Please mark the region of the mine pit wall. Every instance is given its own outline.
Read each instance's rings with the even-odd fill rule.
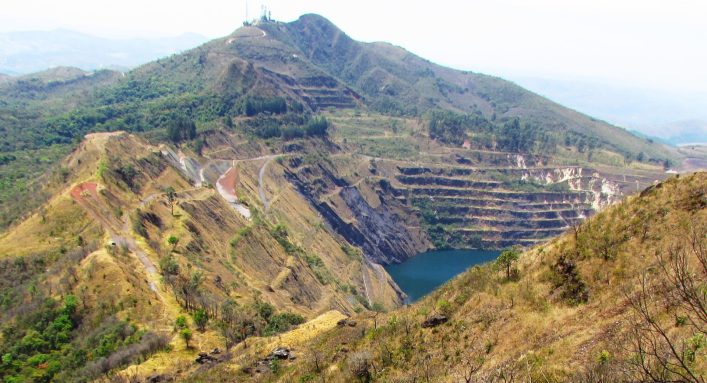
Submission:
[[[321,201],[312,191],[313,184],[317,184],[321,187],[322,178],[315,183],[307,182],[302,176],[291,171],[286,171],[286,177],[305,198],[325,219],[327,223],[334,231],[352,245],[360,247],[369,261],[378,264],[386,264],[402,262],[412,256],[431,247],[419,225],[410,226],[403,224],[416,214],[391,196],[380,190],[376,191],[381,204],[374,208],[362,195],[357,187],[348,185],[340,179],[331,179],[323,182],[328,185],[343,185],[338,187],[337,197],[344,202],[346,206],[335,206],[329,201]],[[351,212],[352,217],[342,217],[339,211],[345,211]],[[334,177],[331,173],[327,171],[322,173],[327,176]]]
[[[422,201],[432,201],[435,215],[427,218],[427,225],[443,225],[470,247],[503,248],[514,245],[531,246],[558,235],[600,209],[612,203],[621,196],[621,190],[616,184],[601,176],[595,171],[578,167],[538,168],[475,169],[463,166],[427,167],[398,167],[396,174],[385,174],[385,178],[352,186],[325,165],[303,166],[301,162],[293,158],[285,176],[322,216],[333,230],[351,244],[360,247],[369,261],[379,264],[397,263],[431,247],[418,207]],[[489,171],[504,173],[516,179],[532,180],[542,184],[568,182],[570,191],[541,191],[525,192],[504,190],[501,182],[486,178]],[[370,204],[361,188],[374,191],[378,201]]]

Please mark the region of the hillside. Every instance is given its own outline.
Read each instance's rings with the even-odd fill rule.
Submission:
[[[169,146],[153,146],[125,132],[90,134],[63,164],[67,171],[62,188],[46,205],[23,222],[0,236],[0,269],[2,273],[2,325],[4,336],[0,341],[0,352],[10,360],[0,368],[3,376],[39,376],[60,381],[87,380],[144,358],[172,343],[177,352],[163,368],[172,368],[191,359],[192,349],[185,349],[171,329],[176,318],[202,311],[216,327],[194,334],[192,342],[200,348],[222,346],[217,326],[228,318],[237,318],[244,331],[232,332],[232,343],[253,335],[273,335],[288,329],[290,325],[331,310],[352,314],[370,307],[373,301],[392,308],[400,303],[396,287],[380,267],[365,261],[357,250],[333,237],[323,226],[320,216],[292,188],[279,191],[277,207],[261,209],[258,205],[259,173],[275,156],[265,156],[207,163],[196,173],[203,177],[196,187],[190,183],[189,174],[180,170],[199,163],[184,161],[184,153]],[[62,320],[62,302],[71,299],[71,312]],[[92,350],[94,341],[110,342],[105,351]],[[39,331],[37,344],[24,344],[34,330]],[[53,331],[59,319],[64,332],[56,339]],[[275,179],[268,187],[284,188]],[[50,369],[41,366],[44,361],[54,366]],[[78,360],[75,352],[85,353]],[[186,167],[180,168],[180,156]],[[124,328],[133,328],[126,336]]]
[[[641,249],[630,237],[601,242],[605,231],[613,236],[634,228],[595,226],[626,206],[623,198],[667,178],[666,168],[686,157],[699,165],[699,150],[679,153],[562,107],[500,79],[441,67],[385,43],[357,43],[320,16],[306,15],[289,24],[266,19],[184,53],[157,60],[125,73],[61,68],[0,83],[0,125],[3,135],[0,158],[0,282],[0,372],[9,381],[88,381],[103,376],[128,379],[130,375],[191,375],[197,353],[221,349],[198,357],[201,365],[231,358],[230,349],[259,353],[285,338],[304,343],[339,334],[328,331],[342,318],[354,315],[367,328],[367,315],[399,309],[406,297],[382,267],[429,249],[457,248],[503,249],[514,245],[532,249],[521,261],[519,280],[504,281],[489,267],[479,269],[488,281],[461,300],[457,281],[418,305],[424,317],[443,295],[451,314],[497,307],[507,330],[516,309],[527,309],[534,298],[543,309],[533,316],[560,321],[563,314],[583,320],[581,308],[601,303],[593,300],[577,308],[555,299],[563,286],[538,276],[565,251],[559,247],[568,237],[551,241],[541,258],[539,247],[561,234],[587,226],[589,252],[595,252],[595,242],[613,263],[597,265],[581,277],[591,291],[613,293],[615,282],[646,265],[621,263],[622,271],[607,275],[629,245]],[[703,174],[666,183],[653,191],[705,188]],[[518,306],[504,312],[508,297],[531,284]],[[675,205],[661,197],[649,210],[661,216]],[[352,338],[351,346],[364,347],[367,342]],[[351,326],[349,336],[364,328]],[[411,307],[398,312],[412,315]]]
[[[58,67],[46,71],[24,76],[10,77],[4,81],[0,80],[0,131],[3,135],[0,139],[0,227],[5,227],[9,224],[47,200],[54,191],[50,186],[52,178],[61,177],[62,170],[56,165],[65,156],[69,154],[80,137],[68,136],[66,132],[51,132],[46,129],[47,121],[67,113],[88,102],[102,89],[116,82],[122,75],[118,72],[106,71],[86,72],[76,68]],[[23,203],[16,203],[20,195]],[[37,191],[27,195],[26,190]]]
[[[27,182],[46,171],[46,163],[55,163],[88,132],[124,130],[144,134],[156,141],[165,141],[165,125],[176,116],[186,114],[203,130],[235,125],[240,132],[265,138],[274,130],[264,129],[272,123],[301,125],[308,116],[328,110],[356,110],[377,115],[421,121],[428,127],[420,132],[442,145],[460,148],[467,140],[471,149],[493,152],[550,157],[559,165],[628,167],[652,171],[651,181],[660,178],[661,168],[678,166],[683,157],[674,150],[631,135],[625,131],[567,109],[503,80],[475,73],[457,71],[439,66],[386,43],[358,43],[320,16],[306,15],[291,23],[261,21],[257,25],[240,28],[231,35],[212,41],[192,50],[144,65],[122,76],[115,72],[102,71],[68,80],[56,71],[32,76],[0,86],[0,115],[5,138],[2,143],[2,172],[17,185],[33,187]],[[3,227],[15,221],[44,199],[18,206],[11,203],[23,188],[3,184],[0,205]],[[283,119],[262,118],[255,124],[242,124],[238,119],[255,100],[264,106],[268,101],[284,102],[287,112]],[[41,158],[40,164],[31,164],[30,158]],[[252,111],[270,113],[267,108]]]
[[[231,360],[195,372],[186,381],[262,381],[277,382],[310,381],[344,382],[351,381],[428,381],[432,382],[487,381],[609,382],[628,381],[678,381],[703,382],[707,367],[703,286],[706,282],[707,173],[696,173],[662,182],[606,210],[576,227],[574,231],[523,253],[507,275],[505,268],[490,264],[470,269],[418,303],[384,314],[360,314],[309,337],[286,337],[271,346],[286,347],[294,352],[296,359],[262,363],[271,348],[236,348]]]

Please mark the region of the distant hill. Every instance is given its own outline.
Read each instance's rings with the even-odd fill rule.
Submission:
[[[706,142],[707,132],[704,127],[707,120],[707,93],[697,93],[651,90],[611,83],[607,80],[579,80],[556,78],[544,78],[521,76],[511,76],[512,80],[525,87],[569,107],[654,138],[658,138],[673,145],[695,142]]]
[[[60,29],[51,31],[31,31],[0,33],[0,72],[15,75],[31,73],[58,66],[73,66],[86,70],[105,69],[120,69],[125,70],[147,62],[192,48],[206,41],[206,37],[191,33],[175,37],[157,38],[108,39],[68,30]]]
[[[674,152],[663,146],[638,138],[627,131],[569,109],[500,78],[442,67],[398,47],[385,43],[364,43],[353,40],[326,19],[317,15],[305,15],[292,23],[262,22],[255,26],[240,28],[229,36],[212,41],[182,54],[152,62],[131,71],[115,89],[121,95],[111,94],[96,103],[115,106],[140,100],[152,104],[161,104],[179,94],[195,98],[196,103],[190,103],[190,108],[214,110],[212,105],[203,101],[213,98],[219,100],[220,115],[240,113],[235,105],[246,97],[282,97],[304,105],[309,110],[365,107],[377,112],[402,116],[421,116],[431,111],[440,110],[480,117],[467,129],[500,125],[517,118],[533,134],[539,136],[546,132],[558,140],[584,146],[606,148],[628,158],[635,158],[642,152],[645,157],[660,160],[674,157]],[[184,109],[173,102],[166,102],[172,110]],[[140,125],[149,126],[155,122],[142,121]],[[138,90],[124,91],[129,84]]]
[[[656,136],[674,145],[703,144],[707,143],[707,121],[701,120],[683,120],[644,128],[643,130],[650,132]]]
[[[671,145],[679,146],[696,145],[703,145],[707,143],[707,122],[700,120],[683,120],[669,123],[646,126],[630,130],[632,133],[638,136],[653,140],[657,142],[662,142]]]

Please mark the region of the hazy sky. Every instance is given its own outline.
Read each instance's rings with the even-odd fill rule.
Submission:
[[[291,21],[304,13],[315,12],[327,17],[354,38],[365,41],[389,41],[440,64],[492,74],[599,78],[647,88],[707,92],[707,0],[574,0],[400,1],[365,0],[347,1],[319,0],[273,0],[266,2],[276,20]],[[35,30],[66,28],[108,37],[163,36],[192,32],[214,37],[226,35],[238,27],[245,18],[245,1],[193,0],[189,1],[167,0],[3,0],[0,9],[0,31]],[[261,1],[249,1],[250,17],[256,16],[260,11]]]

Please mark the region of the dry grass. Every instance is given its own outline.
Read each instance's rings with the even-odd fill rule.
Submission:
[[[660,187],[612,207],[582,225],[583,235],[591,235],[594,230],[610,238],[622,238],[621,242],[613,245],[616,250],[608,260],[586,249],[569,234],[526,252],[519,263],[519,279],[509,282],[491,266],[475,267],[416,304],[375,318],[367,314],[356,318],[357,328],[335,328],[297,346],[305,354],[276,374],[239,375],[246,381],[270,381],[291,382],[305,376],[318,381],[325,376],[327,382],[349,382],[354,378],[347,360],[353,356],[370,358],[372,375],[376,381],[408,381],[414,377],[425,382],[428,375],[435,382],[457,382],[473,363],[481,364],[481,369],[473,375],[482,381],[502,373],[514,375],[514,381],[541,381],[556,382],[582,378],[578,374],[600,371],[607,362],[612,374],[626,368],[633,355],[629,341],[635,318],[627,299],[638,286],[638,277],[645,271],[651,272],[656,252],[673,246],[687,237],[681,234],[692,225],[707,227],[707,210],[703,207],[707,188],[707,174],[703,173],[665,182]],[[561,296],[553,270],[560,256],[573,254],[577,266],[577,274],[589,291],[588,303],[572,304]],[[420,323],[431,314],[441,310],[440,301],[449,302],[450,322],[431,329],[422,329]],[[697,372],[707,367],[707,359],[702,352],[694,365]],[[319,354],[325,367],[315,371],[311,360]],[[674,318],[666,312],[659,319],[670,329]],[[641,229],[645,223],[648,227],[645,239]],[[591,241],[589,250],[597,244]]]

